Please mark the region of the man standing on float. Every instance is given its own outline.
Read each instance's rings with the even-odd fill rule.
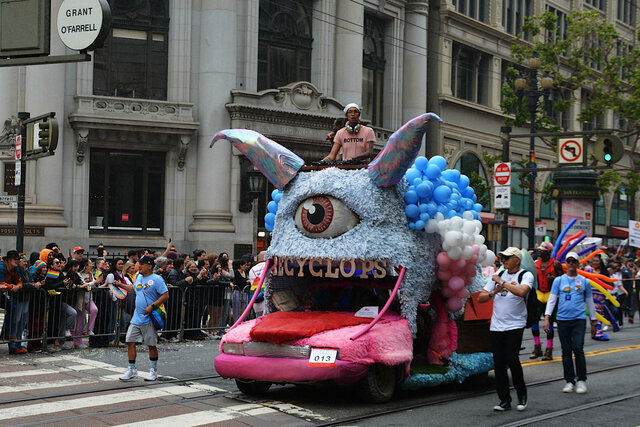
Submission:
[[[345,126],[336,133],[330,154],[323,159],[325,161],[335,161],[341,147],[343,151],[342,160],[370,160],[373,156],[373,147],[376,141],[375,134],[372,128],[365,126],[360,123],[360,107],[354,103],[350,103],[345,106],[344,110],[347,120]]]

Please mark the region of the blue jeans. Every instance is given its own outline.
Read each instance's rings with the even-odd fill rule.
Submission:
[[[586,370],[586,362],[584,352],[584,340],[586,328],[586,319],[576,319],[574,320],[556,320],[558,327],[558,333],[562,349],[562,357],[564,376],[565,382],[575,383],[577,371],[577,381],[586,381],[587,377]],[[575,358],[575,372],[574,367],[572,353]]]
[[[12,296],[9,302],[10,306],[9,317],[9,337],[17,337],[17,341],[9,344],[9,347],[11,351],[18,349],[20,340],[22,339],[22,333],[27,325],[28,319],[29,301],[19,301],[17,297]]]

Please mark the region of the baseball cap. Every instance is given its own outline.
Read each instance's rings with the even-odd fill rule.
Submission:
[[[81,246],[77,246],[73,248],[73,252],[75,253],[76,252],[83,252],[85,251]]]
[[[498,253],[501,255],[509,257],[510,256],[514,256],[520,259],[521,261],[522,257],[522,255],[521,250],[515,247],[508,247],[508,248]]]
[[[565,261],[569,259],[570,258],[572,258],[578,261],[580,260],[579,255],[575,252],[570,252],[566,255],[565,260]]]
[[[148,264],[152,266],[153,267],[155,267],[155,260],[150,256],[146,255],[141,258],[140,258],[138,262],[141,264]]]
[[[553,245],[549,242],[545,242],[547,241],[543,242],[542,242],[538,248],[538,250],[552,251],[553,249]]]

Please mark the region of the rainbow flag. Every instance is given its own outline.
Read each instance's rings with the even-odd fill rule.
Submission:
[[[55,270],[50,269],[50,270],[47,271],[46,278],[51,278],[56,279],[60,276],[60,272]]]
[[[531,155],[530,168],[532,169],[536,169],[537,167],[537,162],[536,158],[535,153],[534,151],[531,151]],[[532,172],[534,179],[537,177],[537,173],[536,171],[532,171]],[[531,189],[531,182],[529,186]]]

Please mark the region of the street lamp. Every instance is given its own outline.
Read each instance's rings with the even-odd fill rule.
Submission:
[[[530,150],[529,157],[530,173],[529,177],[528,222],[528,237],[530,249],[535,247],[535,230],[534,226],[535,214],[535,180],[536,176],[535,165],[535,145],[536,119],[537,107],[540,96],[544,96],[545,112],[548,111],[550,104],[549,100],[551,89],[553,86],[553,80],[547,71],[541,81],[541,90],[538,86],[538,69],[541,64],[540,59],[534,51],[533,56],[527,60],[525,65],[529,68],[529,77],[528,82],[521,74],[515,81],[515,85],[519,102],[517,106],[521,106],[523,96],[527,96],[530,116]]]

